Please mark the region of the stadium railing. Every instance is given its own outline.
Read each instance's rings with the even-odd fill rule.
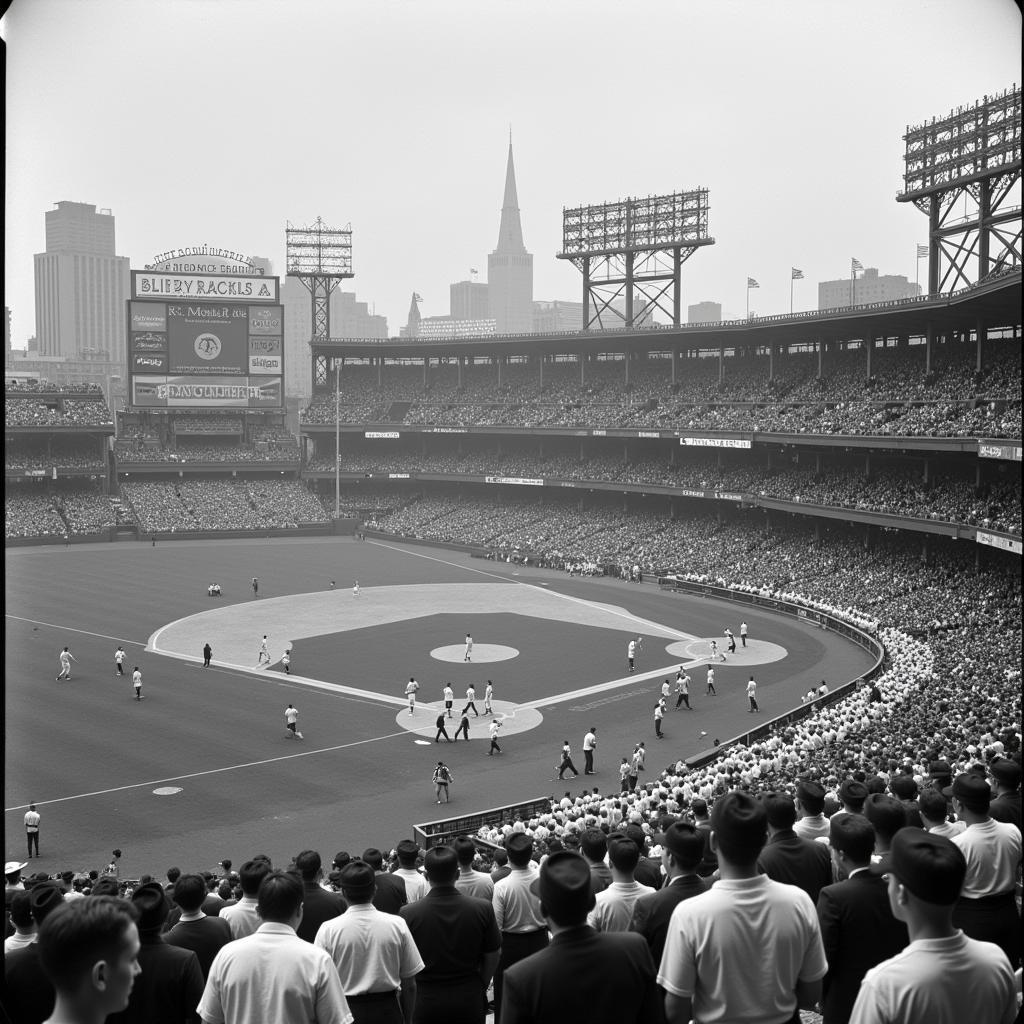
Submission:
[[[413,840],[424,849],[444,844],[461,835],[469,835],[475,842],[488,847],[495,846],[476,836],[477,830],[486,825],[493,826],[518,818],[529,819],[551,811],[551,796],[517,802],[513,804],[431,822],[413,825]]]

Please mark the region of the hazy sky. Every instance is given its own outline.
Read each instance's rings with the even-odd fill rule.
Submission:
[[[795,309],[816,308],[818,281],[848,276],[850,259],[915,279],[915,243],[927,240],[926,215],[894,199],[902,184],[905,128],[1019,82],[1021,23],[1013,0],[628,0],[15,0],[0,24],[8,47],[7,86],[5,293],[17,348],[34,332],[33,254],[44,250],[44,212],[61,199],[91,203],[116,215],[117,252],[139,268],[167,249],[205,244],[270,258],[283,275],[286,222],[352,225],[355,278],[343,285],[386,315],[391,335],[404,323],[412,291],[422,294],[424,315],[448,313],[448,284],[485,270],[498,233],[509,125],[512,129],[525,243],[535,258],[534,298],[580,300],[582,281],[573,265],[560,260],[562,207],[708,186],[713,246],[697,251],[683,267],[683,301],[720,300],[726,317],[744,315],[748,274],[760,282],[750,307],[763,315],[789,310],[791,265],[806,273],[795,292]]]

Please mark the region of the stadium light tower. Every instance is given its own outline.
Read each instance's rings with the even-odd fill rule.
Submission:
[[[352,267],[352,234],[351,223],[340,229],[331,229],[318,217],[312,226],[302,228],[286,223],[286,265],[288,275],[298,278],[310,292],[312,305],[312,335],[314,340],[327,341],[330,337],[330,296],[340,280],[355,276]],[[340,361],[335,359],[336,405],[335,512],[336,521],[340,511]],[[315,366],[314,376],[320,384],[326,384],[326,366]]]
[[[906,129],[904,191],[896,196],[897,202],[911,202],[929,217],[928,263],[928,294],[935,294],[977,283],[993,272],[1020,267],[1022,255],[1021,167],[1021,88],[1016,85],[996,96],[986,96],[972,106],[960,107],[944,117]],[[964,199],[961,216],[957,216],[957,199]]]
[[[708,234],[708,189],[700,189],[563,210],[563,250],[556,258],[569,260],[583,273],[584,329],[635,326],[637,314],[647,319],[656,308],[666,315],[675,327],[681,324],[681,265],[700,247],[715,244]],[[622,295],[624,299],[624,314],[612,304]],[[636,310],[635,297],[642,301]]]

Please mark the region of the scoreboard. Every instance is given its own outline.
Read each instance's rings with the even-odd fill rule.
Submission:
[[[131,295],[127,309],[129,395],[131,406],[149,408],[195,408],[274,409],[283,406],[283,307],[279,301],[279,279],[275,277],[131,271]]]

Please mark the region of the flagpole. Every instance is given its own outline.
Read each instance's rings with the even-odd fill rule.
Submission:
[[[794,278],[791,268],[791,292],[790,313],[792,316],[793,312],[793,287],[794,289],[793,282]]]
[[[750,290],[749,277],[746,292],[746,314],[745,319],[749,321],[749,292]]]

